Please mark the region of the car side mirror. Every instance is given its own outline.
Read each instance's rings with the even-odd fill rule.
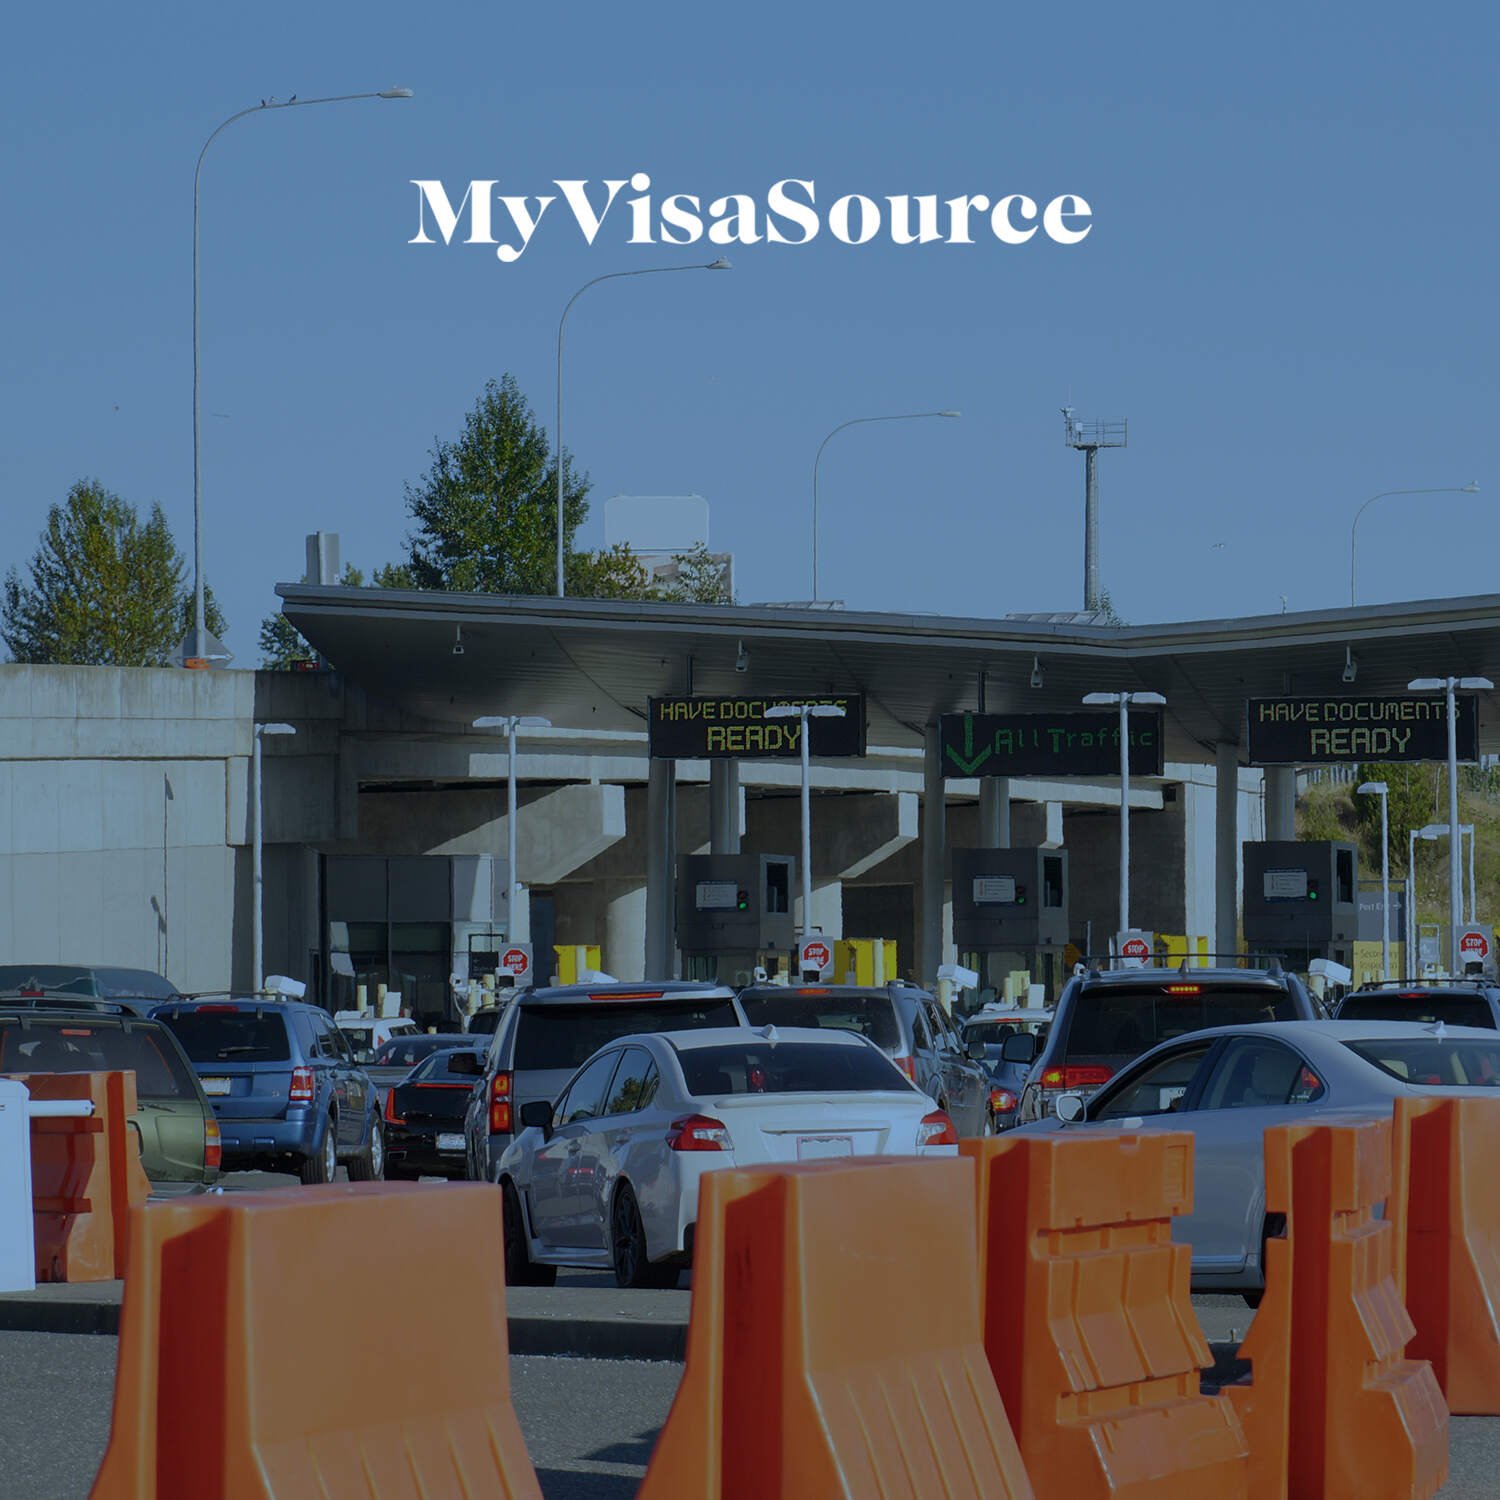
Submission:
[[[549,1131],[553,1121],[553,1104],[546,1100],[534,1100],[528,1102],[521,1107],[519,1118],[523,1128],[539,1128],[545,1132]]]
[[[1018,1064],[1028,1064],[1034,1061],[1037,1051],[1037,1038],[1030,1033],[1020,1032],[1006,1036],[1002,1044],[1001,1056],[1002,1062]]]
[[[1056,1117],[1063,1125],[1076,1124],[1084,1118],[1085,1106],[1083,1098],[1075,1093],[1064,1093],[1058,1097],[1055,1106]]]
[[[977,1035],[966,1040],[965,1049],[967,1055],[972,1061],[983,1062],[986,1058],[986,1044],[982,1036]]]
[[[456,1050],[449,1060],[448,1067],[450,1074],[459,1076],[478,1077],[483,1072],[482,1061],[476,1052],[465,1050]]]

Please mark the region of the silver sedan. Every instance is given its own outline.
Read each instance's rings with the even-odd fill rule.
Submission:
[[[1393,1022],[1289,1021],[1217,1028],[1189,1034],[1159,1045],[1124,1069],[1086,1102],[1066,1094],[1059,1101],[1059,1116],[1021,1127],[1023,1131],[1062,1130],[1087,1132],[1188,1131],[1195,1137],[1192,1213],[1173,1220],[1173,1239],[1191,1244],[1193,1290],[1256,1293],[1263,1288],[1262,1251],[1266,1237],[1278,1230],[1265,1208],[1263,1134],[1267,1127],[1307,1120],[1388,1117],[1397,1096],[1486,1094],[1500,1099],[1500,1036],[1493,1030]]]

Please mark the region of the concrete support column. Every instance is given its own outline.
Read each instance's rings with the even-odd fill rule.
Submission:
[[[978,808],[978,846],[984,848],[1011,848],[1010,778],[983,778],[980,782],[980,792]]]
[[[1221,956],[1238,952],[1238,882],[1240,855],[1238,820],[1238,744],[1221,743],[1216,746],[1215,866],[1215,949]]]
[[[741,835],[739,765],[737,760],[711,760],[709,771],[710,852],[718,856],[741,853]]]
[[[644,958],[645,948],[647,894],[645,886],[625,886],[610,896],[605,907],[602,937],[602,962],[604,970],[619,979],[633,981],[645,978]]]
[[[647,795],[645,977],[655,980],[674,978],[676,973],[675,926],[676,802],[675,760],[652,758],[649,764]]]
[[[1289,765],[1265,768],[1265,806],[1266,840],[1271,841],[1294,841],[1296,837],[1295,815],[1296,795],[1296,768]]]
[[[944,910],[947,874],[947,851],[945,789],[938,727],[933,724],[925,731],[924,782],[921,828],[921,902],[919,920],[919,952],[917,956],[917,978],[919,983],[934,983],[944,950]]]

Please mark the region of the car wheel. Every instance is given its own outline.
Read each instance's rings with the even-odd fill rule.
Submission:
[[[303,1159],[300,1170],[300,1177],[303,1185],[319,1185],[333,1182],[337,1164],[337,1127],[335,1118],[330,1114],[326,1122],[322,1139],[315,1153]]]
[[[537,1264],[531,1260],[525,1238],[518,1194],[513,1184],[507,1180],[502,1185],[503,1243],[504,1251],[504,1277],[507,1286],[554,1286],[558,1269],[554,1266]]]
[[[351,1181],[365,1182],[382,1180],[385,1174],[385,1149],[382,1128],[378,1120],[371,1120],[367,1145],[349,1163],[349,1176]]]
[[[674,1265],[653,1264],[648,1257],[648,1247],[642,1217],[633,1192],[628,1184],[621,1184],[615,1195],[611,1213],[611,1243],[616,1281],[621,1288],[673,1288],[678,1281],[679,1268]]]

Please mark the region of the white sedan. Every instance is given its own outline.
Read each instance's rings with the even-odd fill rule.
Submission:
[[[613,1269],[620,1286],[671,1286],[691,1256],[700,1175],[709,1170],[845,1156],[956,1154],[957,1135],[953,1122],[873,1044],[848,1032],[768,1026],[706,1029],[627,1036],[596,1052],[574,1075],[553,1105],[539,1101],[522,1107],[522,1131],[500,1159],[499,1178],[505,1201],[505,1270],[508,1285],[551,1284],[559,1266]]]

